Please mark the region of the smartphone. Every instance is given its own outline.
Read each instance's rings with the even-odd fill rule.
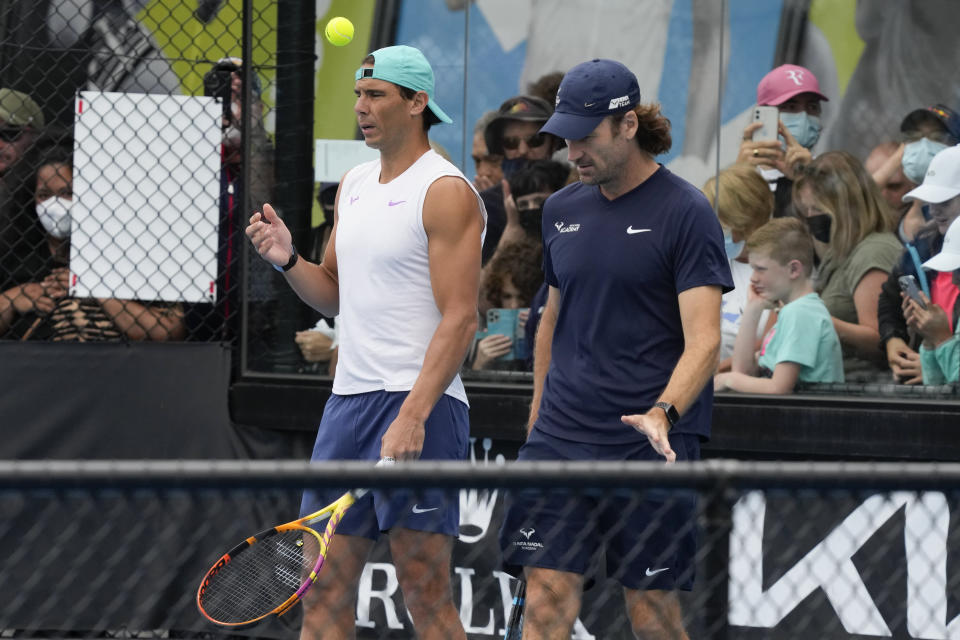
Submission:
[[[926,309],[926,305],[920,295],[920,290],[914,276],[912,275],[904,275],[899,277],[898,281],[901,289],[907,296],[919,304],[922,308]]]
[[[487,325],[485,330],[477,333],[477,341],[489,335],[505,335],[511,338],[513,345],[510,352],[502,356],[497,360],[513,360],[524,359],[529,356],[529,349],[526,343],[524,330],[519,323],[519,313],[524,309],[508,309],[495,308],[487,310]]]
[[[774,106],[755,106],[752,115],[752,123],[760,122],[763,125],[752,133],[752,140],[757,141],[774,141],[778,139],[779,109]]]

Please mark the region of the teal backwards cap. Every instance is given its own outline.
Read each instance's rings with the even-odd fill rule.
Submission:
[[[442,123],[452,123],[451,119],[433,100],[434,86],[434,76],[432,68],[421,51],[413,47],[402,45],[380,48],[370,54],[375,60],[373,68],[361,68],[356,71],[355,79],[368,78],[383,80],[412,90],[425,92],[428,97],[428,108]]]

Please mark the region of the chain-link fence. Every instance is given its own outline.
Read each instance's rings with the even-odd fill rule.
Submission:
[[[459,508],[459,534],[447,569],[440,554],[431,558],[424,575],[451,583],[452,607],[470,639],[503,637],[516,585],[500,550],[511,546],[556,555],[553,560],[585,566],[582,608],[550,612],[549,621],[569,620],[572,638],[630,638],[631,621],[624,607],[623,583],[642,589],[688,583],[692,590],[678,592],[680,619],[690,638],[956,638],[956,524],[960,471],[953,465],[736,463],[721,461],[675,466],[623,464],[493,464],[475,466],[416,464],[378,470],[357,462],[314,467],[299,463],[8,463],[0,466],[3,558],[0,562],[0,625],[4,637],[205,637],[228,635],[286,638],[298,634],[303,605],[244,629],[215,626],[197,611],[198,588],[206,571],[239,541],[297,516],[301,487],[337,492],[346,485],[366,486],[400,500],[411,512],[430,510],[425,493],[443,489]],[[310,593],[316,600],[345,590],[342,613],[362,638],[413,638],[410,614],[417,611],[402,599],[404,552],[379,541],[357,569],[359,578],[331,580],[323,572]],[[530,504],[560,496],[547,514],[506,515],[523,492],[536,497]],[[328,567],[344,567],[331,558],[348,548],[332,544]],[[527,623],[544,615],[528,599]],[[657,618],[668,618],[672,605],[655,610]],[[311,567],[315,559],[304,543],[302,555]],[[686,534],[695,534],[695,546],[687,546]],[[582,531],[599,525],[592,538]],[[423,551],[404,546],[410,556]]]
[[[0,148],[0,338],[20,340],[217,340],[235,343],[240,333],[245,289],[256,312],[274,299],[276,276],[259,260],[245,262],[243,229],[249,216],[247,202],[269,202],[274,194],[274,146],[270,132],[276,57],[276,2],[258,1],[244,14],[240,3],[219,1],[13,0],[0,7]]]

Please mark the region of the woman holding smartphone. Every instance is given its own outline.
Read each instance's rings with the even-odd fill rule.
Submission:
[[[736,163],[754,166],[770,186],[775,195],[774,217],[792,216],[791,187],[800,169],[812,160],[812,150],[820,138],[822,102],[829,100],[821,91],[817,78],[810,70],[797,65],[786,64],[773,69],[762,78],[757,88],[757,105],[752,112],[751,122],[744,130]]]

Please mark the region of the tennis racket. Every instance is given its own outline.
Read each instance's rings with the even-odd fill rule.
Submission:
[[[504,637],[504,640],[520,640],[522,636],[526,583],[521,577],[518,581],[513,593],[512,605],[506,621]]]
[[[367,493],[368,489],[356,489],[347,492],[331,504],[302,518],[265,530],[245,540],[228,551],[208,570],[198,588],[197,603],[200,613],[213,623],[228,627],[239,627],[255,623],[271,615],[282,615],[301,599],[313,584],[322,567],[337,526],[349,507]],[[310,526],[326,520],[327,524],[322,535]],[[384,458],[377,466],[393,461]]]

